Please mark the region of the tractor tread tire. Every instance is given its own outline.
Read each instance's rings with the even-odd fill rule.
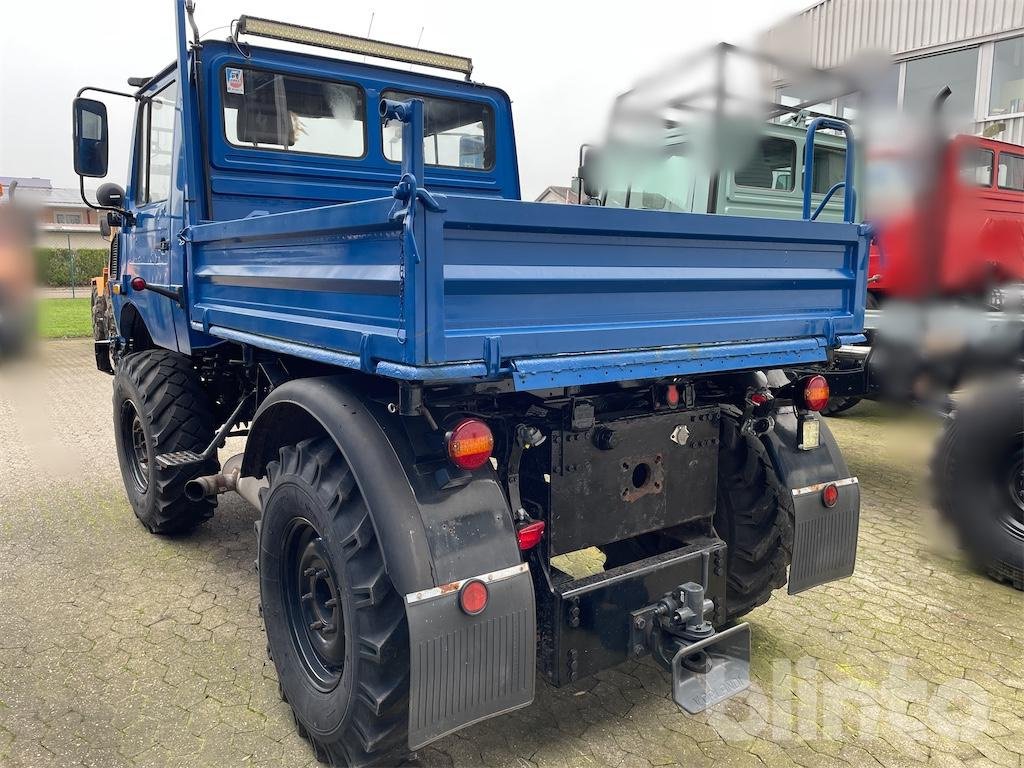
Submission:
[[[214,415],[209,400],[191,360],[182,354],[164,349],[151,349],[126,356],[119,361],[113,388],[115,431],[118,453],[126,488],[135,514],[147,529],[156,534],[173,534],[187,532],[211,517],[216,505],[215,496],[194,501],[187,498],[184,492],[185,484],[194,477],[216,473],[219,469],[217,458],[210,458],[202,464],[179,468],[159,469],[155,463],[155,456],[176,451],[191,451],[202,453],[215,435]],[[125,463],[129,461],[118,421],[124,399],[131,399],[144,424],[150,449],[148,487],[145,493],[138,494]]]
[[[267,651],[278,672],[280,696],[290,705],[298,734],[308,741],[318,761],[333,766],[395,765],[408,754],[407,740],[410,663],[407,622],[403,600],[390,582],[365,500],[337,445],[328,437],[315,437],[279,449],[279,458],[267,464],[268,485],[260,492],[263,514],[260,527],[259,562],[262,613],[268,638]],[[303,494],[317,511],[305,514],[317,523],[344,592],[351,614],[344,615],[346,646],[355,649],[346,659],[340,682],[331,692],[315,691],[297,655],[281,593],[281,534],[295,514],[287,503],[289,488]],[[345,713],[330,726],[323,725],[338,712]],[[284,489],[283,502],[274,499]]]
[[[764,444],[755,436],[742,435],[734,419],[723,416],[721,420],[721,447],[719,455],[718,507],[715,518],[715,528],[721,538],[728,544],[727,615],[730,620],[736,619],[768,601],[773,591],[786,584],[788,567],[792,559],[794,511],[791,496],[779,481]]]
[[[931,482],[934,505],[940,515],[953,529],[961,546],[979,569],[994,580],[1024,591],[1024,535],[1015,535],[989,516],[1001,503],[1012,504],[1009,499],[1004,499],[996,484],[987,482],[985,472],[999,456],[991,456],[985,452],[999,443],[1001,437],[1012,447],[1019,444],[1024,430],[1024,389],[1018,381],[998,383],[959,405],[948,419],[936,445],[931,464]]]

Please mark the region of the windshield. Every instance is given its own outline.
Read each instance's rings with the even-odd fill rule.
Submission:
[[[681,143],[666,148],[666,153],[653,158],[634,158],[620,157],[608,158],[602,168],[607,187],[604,203],[607,207],[612,207],[679,212],[692,210],[693,200],[697,174],[692,159],[687,156],[687,144]]]

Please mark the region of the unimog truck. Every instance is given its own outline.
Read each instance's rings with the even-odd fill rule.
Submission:
[[[318,758],[335,766],[390,762],[462,727],[530,704],[538,675],[556,687],[647,654],[671,671],[673,699],[696,713],[749,686],[749,626],[736,621],[786,584],[791,594],[853,573],[860,491],[819,411],[829,399],[824,372],[836,347],[862,338],[869,233],[851,220],[830,222],[538,204],[521,201],[510,100],[502,90],[472,82],[466,58],[242,15],[226,41],[197,39],[190,2],[176,0],[177,60],[154,76],[130,80],[133,90],[82,89],[73,107],[75,167],[84,178],[107,174],[106,98],[129,98],[135,107],[135,135],[126,187],[107,182],[90,204],[107,210],[114,235],[108,287],[115,327],[98,367],[113,369],[113,429],[128,500],[141,523],[155,534],[185,533],[213,515],[219,494],[235,490],[258,510],[256,567],[268,645],[284,697]],[[604,565],[572,576],[565,557],[583,549]],[[245,451],[220,463],[219,448],[238,434],[246,436]],[[410,71],[409,63],[459,73],[466,79]]]

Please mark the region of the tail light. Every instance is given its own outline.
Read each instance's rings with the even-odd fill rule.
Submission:
[[[493,435],[487,424],[478,419],[468,418],[459,422],[446,436],[447,451],[449,458],[454,465],[462,469],[469,470],[477,469],[489,460],[494,446]]]
[[[834,507],[838,501],[839,497],[839,491],[835,483],[829,483],[822,491],[821,498],[824,506],[828,508]]]
[[[802,396],[804,405],[808,409],[819,413],[827,404],[830,396],[829,386],[827,381],[822,375],[816,375],[806,379],[803,383],[803,392]]]
[[[517,529],[517,536],[518,546],[521,551],[526,551],[531,549],[539,543],[545,530],[545,521],[533,521]]]
[[[477,579],[473,579],[464,583],[459,593],[459,606],[467,615],[477,615],[484,611],[487,605],[489,598],[489,594],[488,589],[485,583]]]

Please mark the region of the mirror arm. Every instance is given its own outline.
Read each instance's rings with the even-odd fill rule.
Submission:
[[[126,225],[130,226],[134,224],[135,220],[133,214],[126,209],[110,206],[105,206],[94,204],[87,199],[84,187],[84,177],[80,176],[80,196],[86,206],[94,210],[101,211],[110,211],[118,213],[123,219]]]

